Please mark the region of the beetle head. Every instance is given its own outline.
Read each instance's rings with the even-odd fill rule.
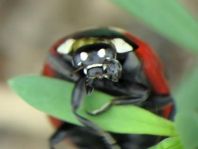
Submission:
[[[116,58],[117,57],[117,53],[115,49],[111,44],[101,43],[96,43],[98,44],[93,44],[84,46],[76,50],[73,54],[73,62],[74,68],[75,66],[77,70],[81,68],[83,69],[83,72],[87,79],[87,82],[92,82],[96,79],[108,79],[114,82],[117,82],[119,79],[121,75],[122,67],[120,63]]]

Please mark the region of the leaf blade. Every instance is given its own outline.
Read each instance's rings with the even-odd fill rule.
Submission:
[[[152,1],[144,0],[111,0],[115,3],[126,10],[133,15],[137,17],[143,21],[152,28],[162,35],[181,46],[185,46],[185,50],[190,50],[188,51],[193,52],[198,53],[198,44],[197,40],[198,36],[198,23],[188,12],[178,1],[174,0],[150,0]]]
[[[163,140],[159,143],[156,145],[149,148],[150,149],[183,149],[183,148],[178,137],[171,137],[167,138]]]
[[[26,76],[20,77],[10,80],[10,84],[20,97],[34,107],[51,115],[74,124],[81,125],[76,119],[71,111],[71,106],[70,102],[71,98],[71,93],[73,88],[73,84],[71,83],[50,78],[38,76]],[[160,117],[153,114],[152,113],[138,107],[132,106],[115,106],[103,114],[98,116],[90,116],[85,113],[85,109],[81,108],[81,114],[83,115],[101,127],[102,129],[113,132],[125,133],[146,134],[162,135],[167,136],[172,136],[176,135],[173,123]],[[92,109],[97,107],[107,101],[114,98],[110,96],[100,92],[95,91],[92,95],[87,98],[84,105],[92,108]]]
[[[182,82],[175,95],[177,110],[177,112],[175,122],[176,128],[180,136],[181,140],[185,147],[189,149],[193,149],[198,148],[198,144],[197,140],[198,136],[198,101],[197,103],[198,98],[198,94],[197,90],[198,86],[198,69],[197,69],[191,73],[186,77],[185,81],[182,81]]]

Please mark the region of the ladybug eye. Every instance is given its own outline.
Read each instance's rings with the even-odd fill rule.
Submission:
[[[100,49],[97,53],[98,56],[102,58],[105,57],[106,53],[106,50],[104,49]]]
[[[86,61],[88,57],[88,53],[84,52],[81,52],[80,54],[80,58],[82,61]]]

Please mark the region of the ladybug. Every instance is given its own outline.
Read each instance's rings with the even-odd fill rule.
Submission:
[[[110,134],[102,130],[88,120],[83,117],[76,112],[79,107],[81,102],[87,94],[91,94],[92,91],[97,90],[112,95],[116,99],[112,99],[109,103],[94,111],[89,111],[89,114],[96,115],[101,114],[113,106],[122,104],[125,105],[131,104],[140,106],[166,118],[170,118],[173,111],[173,102],[168,84],[165,78],[161,63],[155,52],[143,41],[124,30],[112,27],[105,27],[101,28],[91,29],[78,32],[65,37],[56,42],[52,47],[49,52],[48,58],[45,64],[42,75],[57,78],[71,82],[75,84],[72,94],[71,104],[73,112],[81,123],[86,127],[79,127],[57,119],[52,117],[50,119],[53,125],[58,128],[54,135],[50,138],[50,147],[52,148],[67,136],[73,137],[78,134],[82,134],[90,139],[79,142],[79,138],[75,143],[79,145],[82,148],[90,148],[94,149],[94,146],[90,147],[88,142],[93,142],[100,145],[95,145],[95,149],[120,149],[138,148],[142,149],[150,146],[153,139],[152,136],[136,135]]]

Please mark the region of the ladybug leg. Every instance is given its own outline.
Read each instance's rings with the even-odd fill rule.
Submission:
[[[56,131],[50,138],[49,141],[50,145],[50,149],[55,149],[55,145],[56,145],[62,141],[64,140],[67,135],[68,130],[73,129],[71,128],[76,127],[67,123],[63,123]]]
[[[175,113],[176,112],[175,109],[174,102],[173,98],[169,95],[157,95],[153,97],[154,104],[149,104],[151,105],[150,107],[157,110],[158,111],[164,110],[164,108],[166,109],[168,105],[170,108],[170,112],[168,116],[167,114],[167,118],[171,119],[172,120],[174,119]],[[153,105],[154,107],[151,106]]]
[[[80,105],[84,97],[86,92],[85,91],[85,80],[84,78],[80,78],[75,85],[74,89],[72,93],[72,101],[71,99],[72,108],[73,112],[76,112]]]
[[[82,78],[76,83],[76,85],[73,91],[72,98],[72,106],[73,112],[80,122],[85,126],[91,129],[97,136],[101,137],[104,141],[104,143],[108,149],[120,149],[120,148],[117,144],[113,137],[108,133],[104,132],[101,128],[98,127],[93,123],[87,119],[81,116],[77,111],[80,106],[82,100],[85,95],[86,91],[85,84],[85,80],[86,79]]]
[[[134,105],[138,105],[138,106],[140,105],[148,99],[149,93],[148,91],[145,91],[141,94],[136,94],[138,95],[133,94],[132,96],[125,96],[117,98],[114,99],[110,101],[105,104],[100,108],[90,112],[88,111],[87,113],[91,115],[97,115],[102,113],[110,109],[112,106],[117,105],[130,105],[128,104]]]
[[[159,109],[160,109],[169,104],[173,104],[173,98],[169,95],[163,95],[159,96],[161,95],[157,95],[153,97],[153,99],[155,103],[158,108]]]

